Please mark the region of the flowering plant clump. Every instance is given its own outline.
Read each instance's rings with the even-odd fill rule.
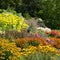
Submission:
[[[23,47],[31,45],[34,46],[38,46],[39,44],[48,45],[48,43],[45,38],[33,37],[24,37],[26,38],[22,38],[15,40],[17,46]]]
[[[54,53],[58,52],[57,51],[55,48],[49,45],[44,46],[44,45],[39,44],[37,47],[33,46],[29,46],[26,50],[27,52],[29,49],[31,53],[34,53],[32,52],[31,51],[35,51],[33,50],[37,51],[40,50],[38,51],[45,53],[51,53],[49,52]]]
[[[51,34],[53,34],[55,36],[60,37],[60,31],[56,30],[52,30]]]
[[[55,56],[60,56],[60,54],[58,53],[58,50],[53,47],[49,45],[44,46],[44,45],[39,44],[38,46],[30,46],[28,48],[24,48],[22,49],[22,53],[21,54],[25,56],[28,57],[29,55],[32,55],[33,56],[33,54],[36,54],[36,52],[38,52],[38,55],[40,53],[42,55],[43,54],[44,56],[47,55],[50,56],[49,58],[54,57],[53,55],[55,55]],[[45,58],[47,58],[47,56]],[[42,59],[44,58],[42,57]],[[40,59],[41,59],[41,56]],[[44,54],[45,54],[45,55]],[[38,57],[39,58],[39,57]]]
[[[60,49],[60,38],[51,38],[50,36],[50,40],[53,41],[52,47],[53,46]]]
[[[47,34],[51,37],[55,37],[59,38],[60,36],[60,31],[56,30],[52,30],[50,31],[52,32]]]
[[[0,60],[4,60],[2,59],[7,60],[18,60],[18,59],[20,56],[21,55],[20,52],[21,49],[16,46],[14,42],[11,42],[11,44],[8,40],[2,39],[0,37]]]
[[[45,45],[39,45],[38,48],[41,52],[48,53],[52,53],[50,52],[55,53],[57,52],[55,48],[49,45],[43,46]]]
[[[22,27],[23,28],[29,27],[28,26],[25,22],[23,17],[21,15],[20,17],[11,13],[0,13],[0,31],[10,30],[14,30],[21,31]]]
[[[8,40],[7,40],[0,38],[0,60],[22,60],[23,59],[22,56],[25,56],[27,58],[30,56],[28,55],[32,55],[36,53],[36,52],[45,54],[50,55],[50,58],[52,56],[51,53],[55,55],[59,55],[60,56],[57,52],[58,50],[53,47],[49,45],[45,45],[45,46],[42,44],[37,45],[39,46],[35,46],[29,45],[29,46],[25,48],[25,47],[21,49],[21,48],[16,46],[15,42],[11,42]],[[24,59],[25,59],[25,58],[24,57]],[[27,60],[27,59],[26,58],[26,60]]]
[[[27,48],[23,48],[21,54],[27,57],[28,57],[28,55],[36,53],[37,49],[38,48],[34,46],[30,46]]]
[[[38,26],[37,30],[40,30],[47,33],[51,33],[51,29],[46,27],[47,28],[39,27]]]

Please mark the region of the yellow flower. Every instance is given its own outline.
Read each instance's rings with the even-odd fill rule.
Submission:
[[[60,54],[56,53],[58,54],[55,55],[60,56]]]
[[[52,48],[49,44],[48,46],[39,45],[38,48],[41,52],[45,52],[46,53],[51,52],[52,53],[53,52],[54,53],[58,51],[53,47]]]
[[[9,56],[9,59],[11,60],[15,59],[13,60],[17,60],[17,58],[21,56],[21,52],[20,54],[21,48],[18,48],[15,44],[14,42],[9,42],[9,40],[1,39],[0,37],[0,47],[4,50],[0,50],[1,59],[3,59],[5,55],[5,53],[3,52],[8,51],[7,53],[9,53],[9,52],[13,54],[13,58],[12,56]]]

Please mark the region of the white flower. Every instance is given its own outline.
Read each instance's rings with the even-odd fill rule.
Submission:
[[[43,21],[41,18],[37,19],[41,22]]]
[[[36,28],[45,32],[45,28],[41,27]]]
[[[47,28],[40,27],[36,28],[39,30],[43,30],[42,31],[50,33],[51,31],[51,29],[46,27]]]
[[[49,28],[45,28],[45,32],[46,32],[50,33],[51,31],[51,29]]]

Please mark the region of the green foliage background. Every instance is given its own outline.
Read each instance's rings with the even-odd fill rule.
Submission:
[[[17,11],[19,14],[21,12],[23,16],[30,14],[29,15],[29,16],[36,17],[41,17],[45,23],[46,25],[47,26],[53,29],[60,29],[60,0],[0,0],[0,9],[11,9]]]

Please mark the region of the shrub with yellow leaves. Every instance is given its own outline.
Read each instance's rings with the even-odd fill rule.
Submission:
[[[23,28],[29,27],[28,26],[25,22],[23,17],[21,15],[20,17],[11,13],[0,13],[0,31],[10,30],[14,29],[12,30],[16,30],[21,31],[22,27]]]

